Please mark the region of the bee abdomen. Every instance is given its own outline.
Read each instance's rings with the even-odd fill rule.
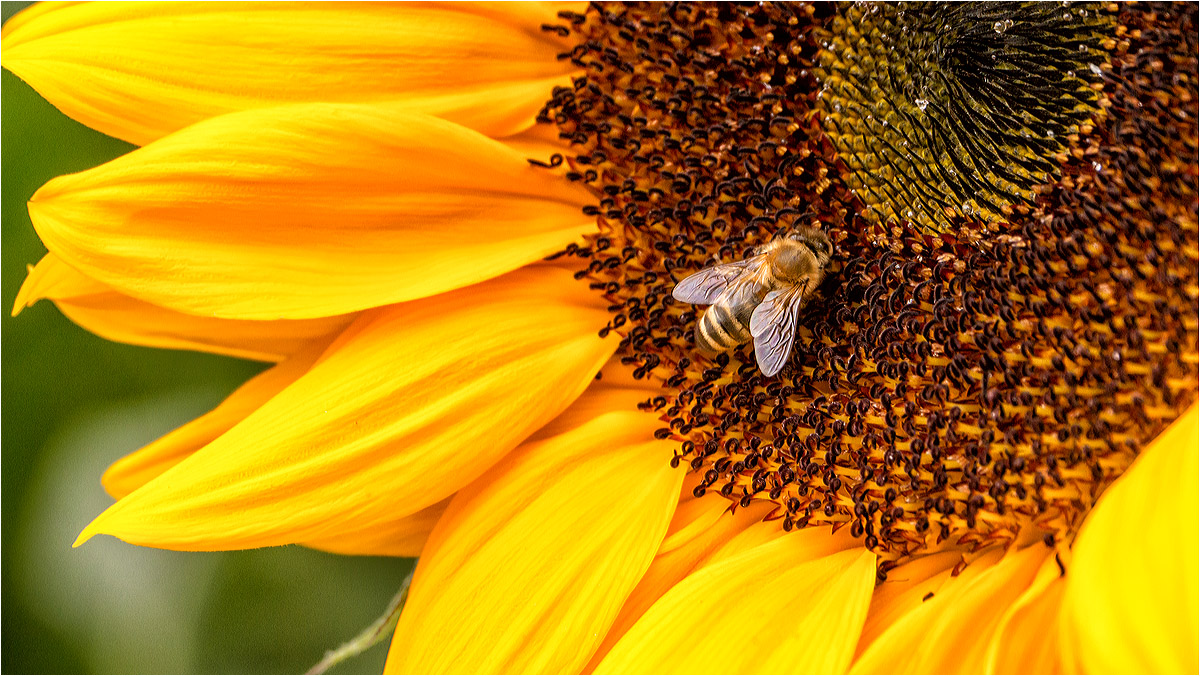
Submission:
[[[742,343],[748,341],[750,337],[748,329],[735,315],[729,308],[722,304],[718,304],[709,308],[701,318],[697,325],[696,338],[697,344],[700,349],[711,352],[721,352],[730,350]]]

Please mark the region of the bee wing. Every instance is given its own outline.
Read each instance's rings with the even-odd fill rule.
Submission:
[[[806,296],[807,284],[770,291],[752,313],[749,329],[754,339],[755,353],[760,370],[765,376],[773,376],[783,368],[791,354],[796,331],[799,310],[803,305]]]
[[[693,304],[712,305],[730,286],[734,281],[756,266],[760,258],[756,256],[731,263],[721,264],[704,269],[689,276],[677,284],[671,293],[676,300]]]

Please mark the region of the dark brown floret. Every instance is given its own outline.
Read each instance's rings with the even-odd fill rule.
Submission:
[[[842,78],[840,87],[871,87],[863,72],[829,65],[864,53],[911,62],[914,49],[887,45],[934,44],[935,23],[846,21],[855,12],[884,17],[896,7],[788,4],[593,5],[585,15],[562,14],[579,45],[565,56],[582,70],[573,87],[557,89],[542,115],[573,148],[557,170],[593,189],[599,233],[567,252],[586,261],[578,276],[610,301],[614,319],[601,332],[621,335],[620,357],[639,377],[661,381],[665,393],[643,404],[664,422],[658,436],[680,442],[674,463],[694,471],[696,495],[717,492],[736,506],[766,499],[778,505],[771,516],[786,530],[821,524],[845,526],[889,562],[949,538],[970,545],[1009,540],[1032,523],[1068,542],[1087,510],[1144,445],[1196,398],[1197,332],[1196,6],[1107,6],[1101,19],[1075,11],[1042,22],[1044,50],[1065,59],[1059,39],[1102,73],[1053,78],[1053,58],[1007,76],[1044,86],[1006,100],[1015,119],[1031,119],[1041,142],[960,132],[955,143],[979,145],[984,177],[973,193],[995,205],[936,211],[928,193],[862,192],[863,170],[910,172],[880,147],[861,101],[837,111],[839,129],[859,123],[853,139],[834,136],[818,76]],[[825,229],[837,248],[826,280],[802,317],[791,362],[777,378],[762,377],[747,346],[708,360],[691,342],[701,309],[671,299],[674,283],[708,264],[733,261],[797,222]],[[996,112],[944,93],[954,105],[918,107],[905,96],[887,100],[910,123],[903,137],[953,127],[952,111],[971,105],[976,127],[993,123]],[[1029,15],[1017,12],[1002,41],[968,40],[969,59],[988,63],[994,43],[1010,50]],[[956,26],[956,35],[982,36],[994,26]],[[992,8],[955,21],[1005,20]],[[938,153],[922,159],[930,168],[947,168]],[[1046,92],[1065,92],[1063,101],[1046,102]]]

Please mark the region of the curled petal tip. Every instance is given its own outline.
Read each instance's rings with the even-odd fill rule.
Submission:
[[[17,294],[11,313],[12,318],[18,316],[23,309],[32,305],[39,298],[30,298],[33,294],[33,290],[28,276],[33,272],[34,266],[26,264],[27,276],[26,280],[22,285]]]
[[[89,525],[80,533],[72,544],[72,548],[78,548],[97,534],[92,525]]]

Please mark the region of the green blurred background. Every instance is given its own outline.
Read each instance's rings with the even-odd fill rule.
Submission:
[[[37,262],[45,252],[30,223],[24,204],[37,188],[57,175],[85,170],[129,151],[132,146],[79,125],[64,116],[6,70],[0,82],[0,179],[2,183],[2,318],[0,325],[2,373],[2,488],[2,670],[6,673],[165,672],[169,673],[302,672],[380,615],[411,566],[412,560],[343,557],[292,547],[214,554],[168,552],[135,547],[103,535],[74,550],[70,545],[83,526],[112,502],[100,486],[99,476],[111,462],[211,408],[264,365],[202,354],[148,349],[112,343],[77,328],[45,300],[14,319],[8,315],[28,265]],[[381,672],[387,641],[331,670],[335,673]],[[30,3],[5,2],[0,7],[4,21]]]

